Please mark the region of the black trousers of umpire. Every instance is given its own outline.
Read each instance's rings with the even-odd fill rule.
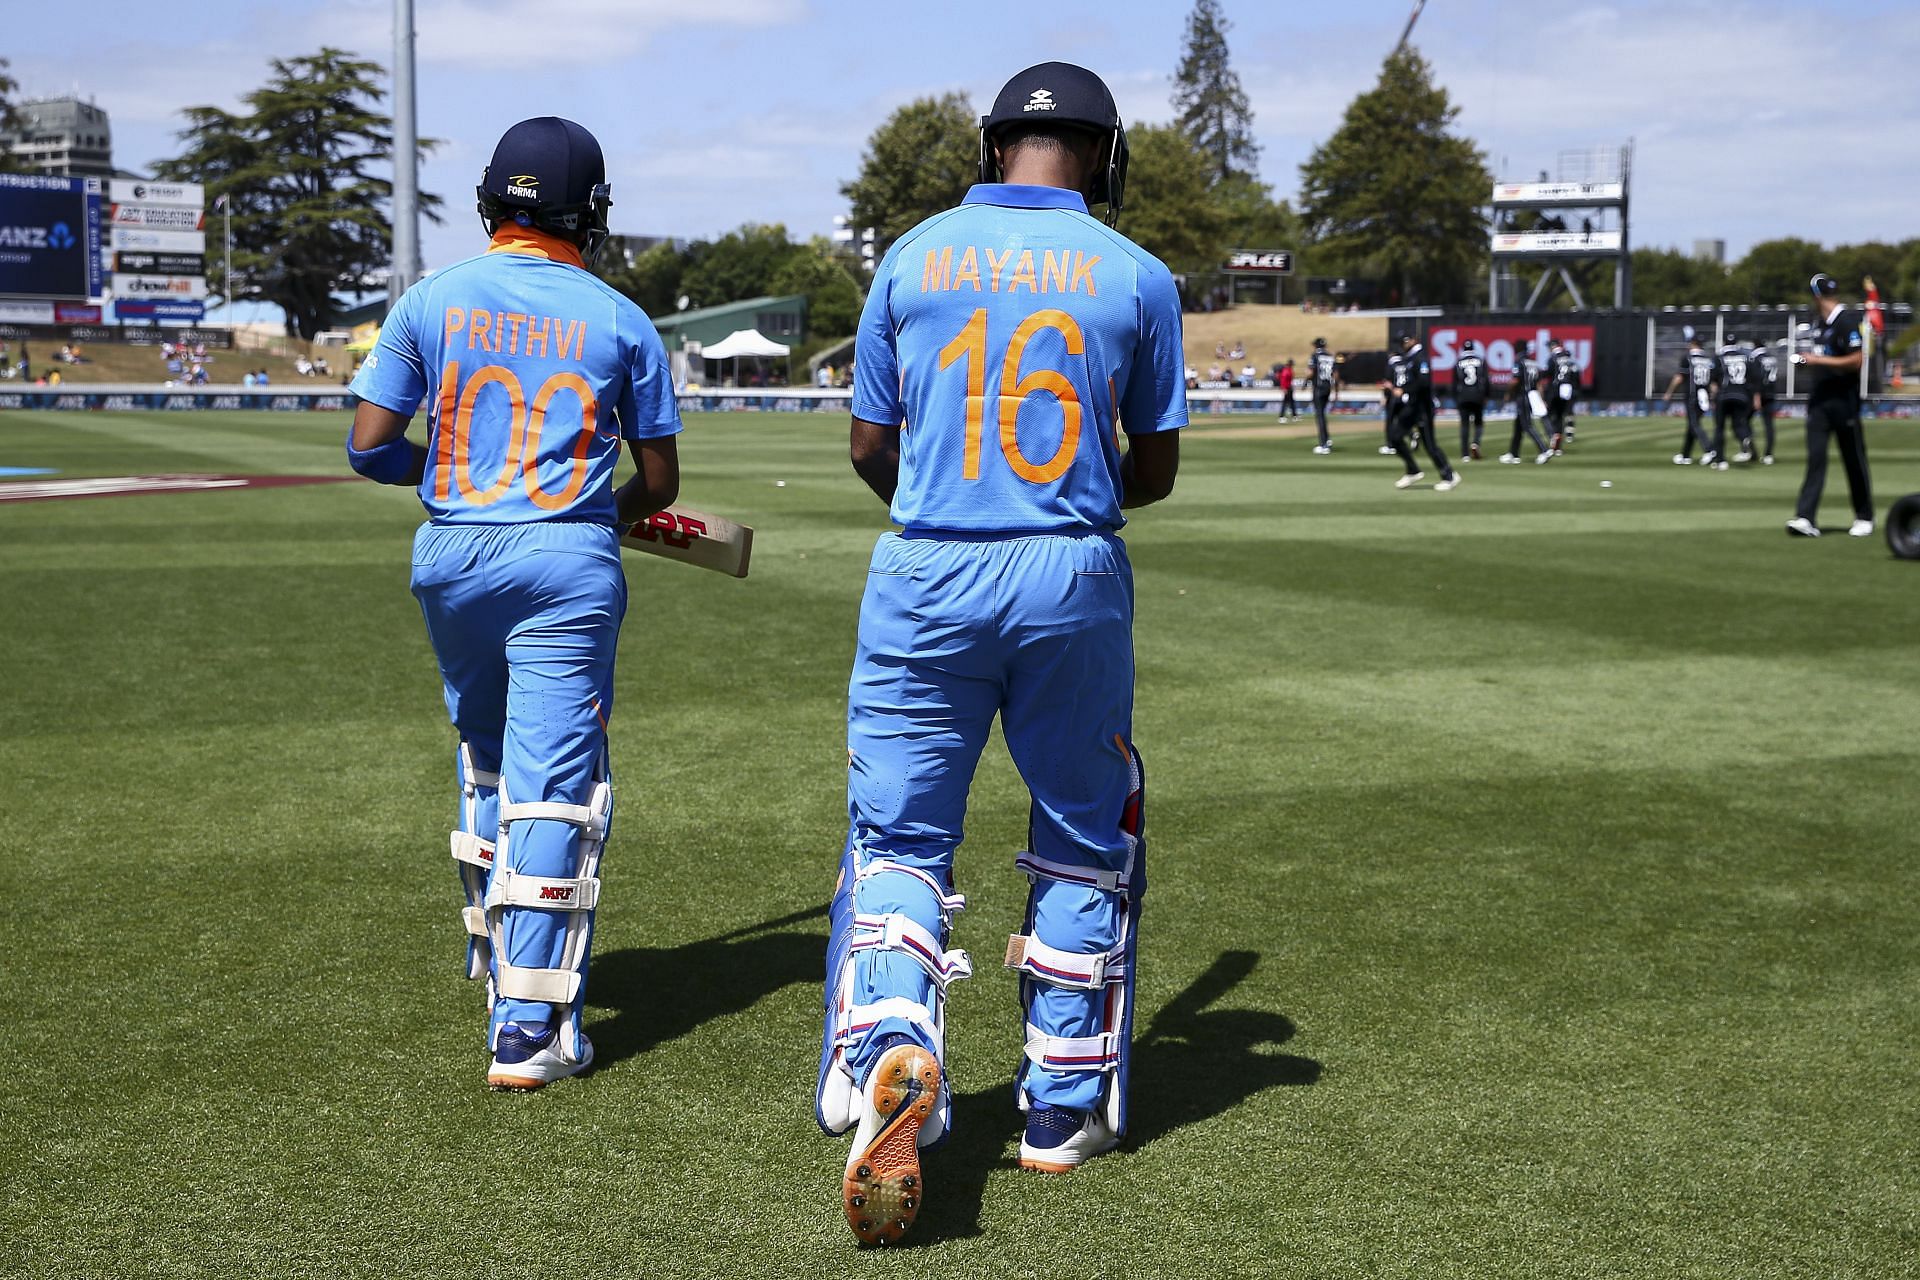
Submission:
[[[1760,402],[1759,413],[1764,427],[1765,441],[1763,452],[1765,456],[1771,457],[1775,454],[1776,434],[1776,426],[1775,419],[1777,402],[1776,397],[1763,396]]]
[[[1549,451],[1550,445],[1534,424],[1531,407],[1524,393],[1516,399],[1516,416],[1510,445],[1507,453],[1519,457],[1523,435],[1531,439],[1539,453],[1544,454]]]
[[[1725,457],[1726,426],[1731,422],[1735,435],[1744,451],[1751,453],[1754,445],[1751,427],[1752,405],[1751,399],[1721,399],[1716,406],[1714,444],[1715,452]]]
[[[1389,416],[1387,427],[1389,442],[1403,463],[1407,474],[1417,474],[1419,470],[1409,439],[1415,429],[1419,429],[1423,444],[1444,479],[1452,477],[1452,467],[1439,445],[1428,407],[1403,401],[1398,404]]]
[[[1289,418],[1298,416],[1299,412],[1293,388],[1289,387],[1282,391],[1282,401],[1279,412],[1280,417]]]
[[[1795,514],[1811,522],[1815,521],[1826,478],[1828,446],[1830,437],[1837,445],[1847,477],[1855,519],[1869,521],[1874,519],[1864,435],[1858,407],[1849,397],[1830,397],[1809,402],[1807,413],[1807,467]]]
[[[1480,445],[1483,435],[1485,419],[1485,401],[1462,400],[1458,404],[1458,410],[1460,415],[1461,451],[1463,455],[1469,454],[1471,447]]]
[[[1331,387],[1323,388],[1316,383],[1312,392],[1313,404],[1319,443],[1322,447],[1330,445],[1328,421],[1328,408],[1331,395]]]

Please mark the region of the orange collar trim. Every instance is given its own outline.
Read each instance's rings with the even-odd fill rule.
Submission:
[[[513,253],[544,258],[584,269],[583,257],[580,249],[570,242],[535,229],[506,224],[497,229],[490,242],[488,253]]]

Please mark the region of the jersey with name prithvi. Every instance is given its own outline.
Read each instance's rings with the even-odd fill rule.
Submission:
[[[892,520],[910,530],[1020,533],[1121,527],[1121,431],[1135,436],[1187,425],[1180,305],[1172,277],[1158,260],[1090,216],[1078,193],[1050,187],[986,184],[973,186],[962,205],[925,221],[896,243],[882,261],[866,301],[856,341],[853,416],[900,429],[900,479],[892,505]]]
[[[350,389],[361,398],[409,417],[426,403],[431,431],[431,455],[418,495],[435,523],[505,524],[557,520],[615,523],[613,480],[622,440],[669,436],[681,430],[667,356],[651,324],[637,306],[578,266],[541,256],[538,242],[506,250],[498,239],[494,250],[436,273],[409,289],[395,306]]]

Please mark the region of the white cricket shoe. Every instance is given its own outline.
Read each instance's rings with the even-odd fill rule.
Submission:
[[[1024,1169],[1059,1174],[1071,1172],[1093,1156],[1112,1150],[1118,1145],[1119,1138],[1098,1113],[1081,1113],[1036,1105],[1028,1114],[1028,1122],[1020,1144],[1019,1165]]]
[[[1520,464],[1523,460],[1518,456],[1511,453],[1503,453],[1497,460],[1502,464],[1513,465]]]
[[[1456,470],[1453,475],[1444,478],[1435,484],[1435,492],[1446,492],[1458,487],[1462,479],[1460,473]]]
[[[1750,451],[1743,450],[1735,454],[1732,461],[1738,463],[1748,463],[1752,461],[1754,456]]]
[[[1729,468],[1729,462],[1723,459],[1714,464],[1714,469],[1721,472],[1726,472]]]
[[[1408,489],[1424,478],[1424,472],[1416,472],[1404,475],[1395,481],[1396,489]]]
[[[1813,522],[1801,517],[1796,517],[1786,523],[1786,530],[1790,535],[1811,538],[1821,537],[1821,531]]]
[[[1316,445],[1312,451],[1314,454],[1323,456],[1331,454],[1332,450],[1330,445]]]
[[[1674,465],[1683,466],[1693,465],[1693,460],[1690,455],[1682,454],[1677,454],[1673,456],[1672,461]]]
[[[918,1159],[921,1133],[939,1101],[942,1069],[932,1053],[920,1044],[902,1036],[902,1041],[883,1052],[874,1064],[860,1093],[859,1120],[843,1177],[843,1205],[849,1225],[862,1244],[883,1245],[897,1243],[914,1222],[925,1193]]]
[[[1389,446],[1384,445],[1379,447],[1378,452],[1384,456],[1391,456],[1395,454],[1395,450]]]
[[[507,1023],[499,1032],[493,1059],[487,1075],[487,1084],[491,1089],[523,1092],[539,1089],[554,1081],[582,1073],[592,1064],[594,1054],[591,1042],[583,1033],[580,1037],[582,1056],[576,1059],[566,1056],[554,1027],[531,1031],[518,1023]]]
[[[1872,535],[1875,527],[1872,521],[1856,519],[1848,530],[1849,536],[1858,537],[1868,537]]]
[[[1771,466],[1775,464],[1775,457],[1771,454],[1765,454],[1762,459],[1763,465]]]
[[[1701,465],[1710,469],[1714,468],[1719,461],[1719,455],[1711,451],[1709,451],[1701,457]]]
[[[1535,465],[1544,465],[1550,462],[1558,455],[1553,450],[1548,450],[1540,453],[1535,459]]]

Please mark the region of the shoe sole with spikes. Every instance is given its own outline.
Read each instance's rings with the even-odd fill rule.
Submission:
[[[863,1117],[843,1179],[843,1201],[847,1220],[857,1238],[865,1245],[896,1244],[912,1226],[925,1195],[919,1160],[919,1135],[940,1097],[940,1067],[932,1054],[919,1045],[906,1044],[886,1052],[872,1070],[869,1114]]]

